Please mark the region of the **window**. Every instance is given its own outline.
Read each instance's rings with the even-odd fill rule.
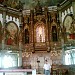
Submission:
[[[18,67],[18,58],[17,54],[7,54],[0,56],[0,68],[7,68],[14,67]]]
[[[73,49],[65,51],[65,63],[66,65],[70,65],[75,64],[75,49]]]

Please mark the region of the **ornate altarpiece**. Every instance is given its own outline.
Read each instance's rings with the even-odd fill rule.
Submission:
[[[23,19],[24,20],[23,29],[24,27],[23,31],[24,39],[23,37],[24,41],[23,41],[25,45],[25,48],[30,48],[28,49],[33,51],[31,52],[40,51],[48,51],[49,52],[51,48],[50,49],[51,45],[52,44],[60,42],[59,36],[60,34],[60,30],[57,20],[58,16],[57,18],[57,12],[56,11],[48,12],[48,9],[46,8],[44,8],[44,12],[41,12],[44,14],[39,13],[37,14],[33,11],[35,10],[31,10],[30,15],[25,15]],[[28,42],[27,40],[28,38]]]

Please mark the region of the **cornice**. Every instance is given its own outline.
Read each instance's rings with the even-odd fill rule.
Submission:
[[[60,9],[62,12],[68,8],[72,5],[72,2],[68,1],[70,0],[66,0],[60,4]]]
[[[4,7],[4,6],[0,4],[0,11],[5,12],[8,14],[8,13],[14,15],[18,16],[22,14],[22,11],[9,7]]]

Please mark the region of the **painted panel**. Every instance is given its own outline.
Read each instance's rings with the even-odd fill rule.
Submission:
[[[17,42],[18,36],[17,38],[18,33],[18,29],[17,25],[13,22],[8,22],[6,26],[6,44],[9,45],[16,45],[17,43]]]

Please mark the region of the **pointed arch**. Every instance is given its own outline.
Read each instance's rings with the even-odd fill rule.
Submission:
[[[24,42],[26,44],[30,43],[29,42],[29,26],[26,24],[24,27],[24,39],[25,37]]]
[[[57,28],[57,24],[56,23],[52,23],[51,26],[51,33],[52,41],[54,42],[58,41],[58,35]]]
[[[34,27],[34,41],[37,42],[45,42],[45,24],[41,21],[42,22],[37,22]]]

